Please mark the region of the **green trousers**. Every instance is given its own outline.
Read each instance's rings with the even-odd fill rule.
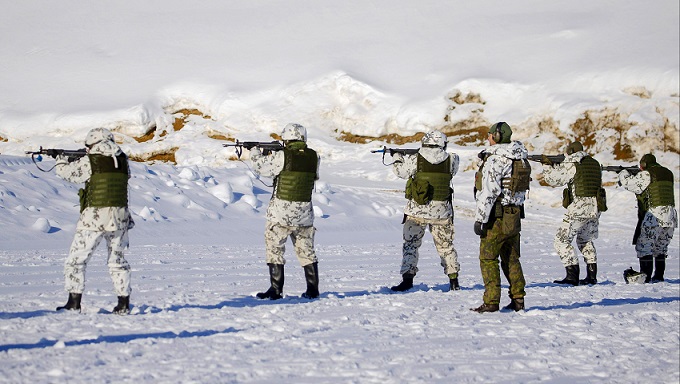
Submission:
[[[509,295],[511,299],[523,298],[525,294],[525,281],[520,261],[520,234],[521,226],[519,216],[519,212],[515,212],[516,207],[504,207],[504,217],[491,219],[486,234],[480,237],[480,267],[485,289],[483,300],[485,304],[500,304],[501,284],[499,265],[500,256],[500,266],[510,286]]]

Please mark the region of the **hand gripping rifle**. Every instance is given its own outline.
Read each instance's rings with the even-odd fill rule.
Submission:
[[[235,143],[231,143],[223,144],[223,147],[235,147],[236,153],[240,161],[240,159],[244,148],[248,150],[252,149],[253,147],[257,147],[261,149],[264,155],[270,154],[271,152],[283,150],[285,146],[278,141],[265,142],[247,141],[242,142],[237,139]]]
[[[542,154],[538,155],[528,155],[527,158],[529,160],[541,163],[541,164],[550,165],[560,164],[564,161],[565,157],[564,155],[549,155]]]
[[[84,156],[87,155],[87,150],[84,148],[76,150],[58,149],[44,149],[41,145],[39,151],[26,151],[25,153],[31,155],[32,160],[38,169],[44,172],[49,172],[56,167],[56,165],[47,170],[41,169],[37,163],[42,161],[42,155],[49,156],[56,159],[58,156],[62,156],[66,157],[69,163],[75,161]]]
[[[624,170],[628,171],[630,174],[635,175],[641,171],[640,167],[634,166],[630,166],[626,167],[626,166],[617,165],[615,166],[602,166],[602,170],[605,171],[616,172],[617,174]]]
[[[388,148],[384,145],[382,149],[375,150],[371,150],[371,153],[382,153],[382,163],[387,166],[394,164],[395,163],[385,164],[385,156],[388,152],[392,157],[394,154],[409,155],[413,155],[418,153],[419,149],[415,148]]]

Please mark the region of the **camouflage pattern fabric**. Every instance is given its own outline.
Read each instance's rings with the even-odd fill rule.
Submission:
[[[574,265],[578,265],[578,259],[571,243],[576,239],[577,246],[587,264],[592,264],[597,262],[597,255],[593,240],[598,238],[600,213],[598,210],[596,197],[587,197],[573,196],[572,203],[568,206],[561,225],[558,229],[554,239],[554,247],[559,256],[562,263],[565,267]],[[565,156],[565,161],[554,166],[544,166],[543,173],[545,182],[552,187],[565,186],[573,182],[576,175],[576,164],[589,155],[584,151],[579,151]]]
[[[525,281],[520,261],[520,233],[521,229],[520,210],[519,206],[524,204],[526,191],[520,191],[513,193],[502,185],[502,179],[512,177],[512,160],[526,159],[527,151],[523,144],[517,140],[507,144],[494,144],[484,150],[486,161],[482,169],[482,189],[476,193],[476,207],[475,220],[485,224],[486,233],[480,237],[480,267],[485,289],[483,299],[485,304],[500,304],[501,284],[500,273],[501,269],[510,285],[509,295],[513,300],[525,297]],[[499,196],[503,209],[503,214],[501,218],[492,217],[491,213]]]
[[[90,230],[99,232],[104,231],[116,231],[131,228],[135,225],[129,213],[128,207],[87,207],[81,214],[76,229]],[[90,179],[92,172],[89,156],[85,156],[69,164],[66,158],[61,157],[57,159],[56,168],[56,174],[63,179],[70,182],[79,184],[84,183]],[[100,154],[114,157],[122,153],[118,145],[111,141],[103,141],[96,144],[90,149],[89,153],[94,154]]]
[[[284,256],[285,252],[285,245],[289,235],[293,244],[298,260],[303,267],[318,262],[314,248],[314,240],[315,228],[311,226],[286,226],[269,221],[266,223],[265,234],[266,258],[266,264],[280,264],[282,265],[286,263]]]
[[[265,232],[266,260],[267,264],[285,264],[285,243],[290,236],[298,259],[302,267],[317,262],[314,247],[314,239],[315,229],[313,225],[314,219],[313,206],[311,202],[299,202],[282,200],[276,197],[276,191],[272,191],[272,196],[268,207],[266,216],[267,220]],[[274,152],[266,156],[262,154],[259,148],[255,147],[250,150],[250,156],[255,173],[262,176],[274,178],[284,169],[284,155],[282,151]],[[317,175],[320,161],[317,160]]]
[[[519,228],[507,230],[512,227],[502,221],[510,220],[508,216],[503,218],[494,219],[486,234],[480,238],[480,267],[485,289],[482,301],[486,304],[500,304],[501,284],[500,270],[502,271],[509,284],[509,295],[511,299],[525,298],[525,281],[520,261],[520,237]],[[500,258],[500,269],[499,268],[499,256]]]
[[[116,231],[103,231],[77,230],[65,263],[65,289],[70,293],[83,293],[85,286],[85,274],[87,265],[95,250],[102,240],[106,240],[107,250],[107,264],[116,296],[129,296],[131,292],[131,274],[130,267],[124,256],[124,251],[129,245],[127,228]]]
[[[445,219],[453,216],[452,201],[431,201],[427,204],[419,204],[412,200],[408,200],[404,212],[408,216],[412,217],[432,219]],[[421,147],[418,152],[429,162],[433,164],[439,164],[450,157],[451,171],[452,177],[457,173],[459,166],[459,156],[456,154],[449,154],[443,148]],[[406,155],[396,154],[392,157],[394,158],[393,171],[396,176],[402,179],[409,179],[414,175],[417,169],[417,154],[413,155]],[[454,185],[451,185],[452,190]]]
[[[87,207],[81,214],[76,227],[76,233],[65,264],[65,286],[67,291],[71,293],[82,293],[84,289],[85,273],[87,264],[96,248],[103,239],[107,241],[107,262],[117,296],[126,296],[130,295],[130,267],[124,257],[124,250],[129,246],[128,231],[134,224],[127,207]],[[69,164],[64,157],[57,158],[56,172],[59,177],[74,183],[83,183],[89,180],[92,174],[89,156],[85,156]],[[107,137],[90,148],[89,153],[115,157],[123,153],[118,145]]]
[[[599,220],[597,218],[586,220],[568,220],[566,217],[558,229],[554,239],[554,247],[559,256],[562,263],[565,267],[579,264],[572,242],[575,238],[577,246],[587,264],[592,264],[597,262],[597,255],[593,240],[598,237]]]
[[[418,250],[422,243],[422,239],[428,226],[431,233],[437,250],[441,260],[441,266],[444,267],[444,274],[448,275],[454,273],[458,273],[460,269],[460,265],[458,262],[458,256],[453,244],[454,236],[453,218],[441,219],[427,219],[408,216],[405,221],[403,229],[403,259],[400,274],[408,273],[415,275],[419,269],[417,267],[419,258],[419,254]]]
[[[488,223],[492,211],[498,197],[502,195],[501,204],[505,206],[511,205],[520,206],[524,204],[525,196],[526,192],[522,191],[514,193],[507,189],[502,187],[501,181],[505,177],[510,177],[512,170],[512,160],[526,159],[528,154],[526,149],[522,143],[518,141],[514,141],[508,144],[495,144],[485,149],[484,153],[488,156],[485,164],[482,170],[482,189],[476,194],[477,206],[475,217],[475,221],[483,223]],[[479,160],[481,166],[482,160]]]
[[[433,200],[425,204],[419,204],[412,200],[408,200],[404,212],[406,216],[403,229],[402,265],[399,274],[410,273],[415,275],[418,270],[417,266],[419,258],[418,250],[422,243],[425,231],[429,226],[445,274],[458,273],[460,268],[458,261],[458,256],[453,244],[454,236],[453,214],[452,200],[440,201]],[[449,154],[441,147],[421,147],[418,152],[429,162],[433,164],[439,164],[450,158],[450,170],[452,177],[458,172],[459,164],[459,156],[453,153]],[[400,154],[394,154],[393,171],[398,178],[408,179],[414,176],[417,170],[417,160],[418,154],[404,156]]]
[[[638,258],[646,256],[668,255],[668,246],[673,237],[674,229],[678,227],[677,210],[672,206],[658,206],[656,207],[650,207],[646,213],[641,224],[641,232],[635,247]],[[641,171],[636,175],[632,175],[625,170],[619,173],[619,182],[623,188],[638,195],[644,192],[651,182],[651,177],[648,171]]]
[[[553,187],[565,186],[573,181],[576,175],[576,163],[580,162],[582,158],[588,156],[587,152],[582,151],[565,156],[564,162],[553,166],[544,166],[543,171],[544,181],[549,185]],[[569,222],[577,220],[587,220],[599,218],[599,212],[597,208],[597,202],[596,197],[585,197],[573,196],[573,201],[568,207],[565,215],[564,220]]]
[[[312,226],[314,221],[313,207],[312,202],[304,202],[286,201],[276,197],[276,191],[272,191],[272,196],[266,213],[267,221],[285,226]],[[255,147],[250,150],[250,158],[253,164],[253,170],[255,174],[267,177],[274,178],[283,170],[284,164],[284,153],[281,151],[274,152],[266,156],[262,154],[259,148]],[[317,175],[318,173],[318,165],[321,161],[317,161]]]

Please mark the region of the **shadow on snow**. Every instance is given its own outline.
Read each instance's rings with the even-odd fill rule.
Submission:
[[[620,306],[630,304],[659,303],[671,303],[680,301],[680,297],[665,297],[659,298],[641,297],[639,298],[630,298],[608,299],[603,299],[598,302],[580,302],[562,305],[544,306],[532,306],[526,309],[527,311],[540,310],[575,309],[599,306]]]
[[[65,347],[71,346],[92,345],[104,343],[126,343],[134,340],[145,339],[175,339],[212,336],[218,334],[235,333],[237,330],[233,328],[228,328],[220,331],[216,330],[207,330],[190,332],[188,331],[183,331],[179,333],[169,332],[163,332],[139,334],[120,335],[100,336],[94,339],[76,340],[63,342]],[[51,347],[55,346],[59,342],[56,340],[48,340],[44,338],[35,343],[13,344],[0,345],[0,352],[16,349],[21,349],[26,350]]]

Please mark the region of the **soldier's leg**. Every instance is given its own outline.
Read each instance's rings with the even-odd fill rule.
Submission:
[[[83,294],[85,283],[85,274],[87,265],[94,251],[101,241],[103,234],[102,232],[83,230],[76,230],[69,254],[65,262],[64,272],[65,276],[65,289],[70,293],[74,293]]]
[[[312,226],[305,226],[303,227],[296,227],[291,234],[291,239],[299,262],[302,267],[318,262],[315,252],[314,243],[315,228]]]
[[[416,275],[419,256],[419,252],[418,250],[422,243],[422,239],[425,233],[426,225],[420,221],[411,217],[407,217],[404,223],[403,230],[403,235],[402,264],[400,272],[402,275],[407,274]]]
[[[498,305],[500,302],[501,285],[499,263],[499,255],[502,247],[501,220],[497,219],[487,231],[485,236],[480,237],[480,267],[485,289],[483,300],[484,304],[491,305]]]
[[[291,232],[290,228],[274,223],[268,221],[266,225],[265,232],[266,263],[269,264],[285,265],[285,260],[284,256],[285,252],[285,244]]]
[[[576,243],[579,250],[582,254],[586,264],[595,264],[597,261],[597,255],[593,240],[598,237],[598,233],[599,219],[591,219],[581,223],[578,228],[578,232],[576,238]]]
[[[503,245],[500,252],[501,264],[503,270],[510,287],[509,292],[510,299],[520,299],[525,297],[525,286],[526,284],[520,260],[521,253],[520,250],[520,235],[518,234],[506,240]]]
[[[674,227],[659,227],[657,239],[653,250],[654,256],[654,273],[650,281],[656,282],[665,281],[664,276],[666,264],[666,260],[668,253],[668,247],[672,239],[674,231]]]
[[[578,232],[578,222],[567,221],[566,218],[559,227],[554,240],[554,246],[559,256],[561,261],[565,268],[566,274],[565,278],[558,280],[554,280],[554,283],[573,285],[579,285],[579,278],[580,272],[578,260],[575,254],[575,250],[571,244]]]
[[[312,299],[319,297],[319,288],[318,261],[315,253],[314,244],[315,227],[311,226],[305,226],[303,227],[296,227],[291,234],[291,239],[296,252],[297,257],[304,271],[307,288],[301,297]]]
[[[578,265],[578,261],[572,243],[577,234],[577,232],[574,223],[564,220],[563,221],[557,231],[554,240],[554,247],[564,267],[568,267],[574,265]]]
[[[123,253],[129,244],[128,231],[125,229],[120,231],[108,232],[104,235],[107,242],[108,250],[108,255],[107,264],[114,287],[117,296],[129,296],[131,292],[131,268]]]
[[[454,238],[455,232],[452,218],[450,218],[441,223],[434,223],[430,225],[430,230],[432,234],[435,246],[440,257],[442,266],[446,275],[457,274],[460,269],[460,265],[458,261],[458,256],[454,246]]]

